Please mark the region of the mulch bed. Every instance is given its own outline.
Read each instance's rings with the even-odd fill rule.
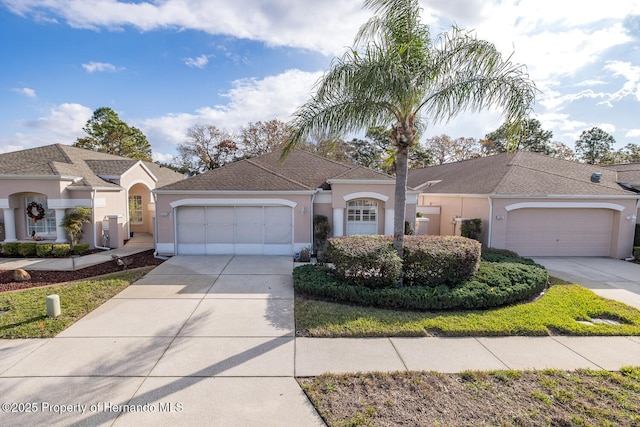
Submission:
[[[46,286],[53,284],[78,280],[116,272],[122,271],[123,267],[118,265],[113,260],[74,271],[51,271],[33,270],[25,269],[31,276],[31,280],[23,282],[15,282],[13,279],[13,270],[0,270],[0,292]],[[154,258],[152,249],[141,253],[128,256],[132,261],[128,269],[150,266],[157,266],[165,260]]]

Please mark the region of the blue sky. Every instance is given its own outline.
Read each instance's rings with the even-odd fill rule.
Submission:
[[[116,0],[0,0],[0,109],[0,153],[54,143],[70,144],[85,133],[81,130],[94,109],[104,106],[112,108],[129,124],[140,128],[148,137],[156,160],[170,161],[190,125],[209,124],[232,131],[252,121],[276,119],[287,121],[291,113],[311,95],[314,83],[329,66],[332,58],[341,55],[370,14],[355,0],[237,0],[233,1],[157,0],[120,2]],[[640,144],[640,0],[553,0],[423,0],[423,17],[435,36],[453,25],[475,30],[479,37],[493,42],[506,55],[513,53],[514,62],[525,64],[541,92],[534,109],[544,128],[553,131],[554,139],[572,147],[580,132],[597,125],[615,137],[617,149],[629,143]],[[430,126],[424,137],[445,133],[452,137],[482,137],[502,124],[499,112],[491,111],[478,114],[466,114],[449,123]]]

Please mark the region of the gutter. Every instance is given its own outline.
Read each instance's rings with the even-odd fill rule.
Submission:
[[[487,247],[491,249],[492,235],[493,211],[493,201],[491,196],[489,194],[488,198],[489,206],[489,218],[487,242]]]

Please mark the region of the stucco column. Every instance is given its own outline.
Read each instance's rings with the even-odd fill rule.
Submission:
[[[55,243],[67,243],[68,241],[66,237],[66,232],[64,228],[60,225],[62,222],[65,215],[65,209],[64,208],[60,209],[55,209],[56,232],[56,238]]]
[[[17,242],[15,224],[14,208],[3,208],[4,214],[4,220],[5,238],[4,242]]]
[[[344,208],[333,208],[333,237],[339,237],[344,235]]]
[[[387,235],[393,235],[394,233],[394,220],[395,212],[394,208],[386,208],[385,211],[385,215],[384,234]]]

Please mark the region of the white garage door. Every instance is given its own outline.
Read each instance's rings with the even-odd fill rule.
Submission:
[[[514,251],[523,256],[609,256],[611,251],[614,211],[609,209],[520,209],[509,212],[507,220],[507,237],[506,244],[507,248]]]
[[[288,255],[293,254],[293,212],[291,207],[285,206],[182,206],[177,209],[177,254],[207,254]]]

